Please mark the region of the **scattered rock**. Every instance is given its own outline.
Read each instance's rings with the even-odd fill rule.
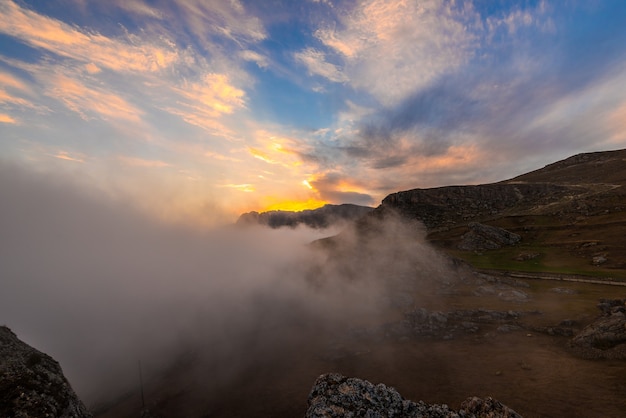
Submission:
[[[422,401],[416,402],[404,399],[394,388],[381,384],[375,385],[368,381],[355,378],[348,378],[339,374],[333,373],[320,376],[316,381],[308,397],[308,407],[305,418],[349,418],[358,417],[381,418],[391,417],[404,418],[460,418],[464,417],[487,418],[522,418],[519,414],[492,398],[483,399],[475,397],[468,398],[462,403],[459,411],[451,410],[446,404],[427,404]]]
[[[79,418],[92,416],[75,394],[57,362],[49,356],[31,347],[18,339],[10,329],[0,325],[0,417],[44,417]]]
[[[531,252],[521,252],[523,253],[519,253],[515,258],[514,256],[514,260],[519,261],[526,261],[534,259],[540,256],[540,254],[539,253]]]
[[[607,262],[607,258],[603,255],[598,255],[600,256],[594,256],[592,259],[592,264],[595,265],[599,265],[603,264]]]
[[[422,307],[405,313],[402,321],[388,323],[382,326],[379,333],[387,338],[404,339],[411,337],[432,337],[447,340],[462,335],[475,334],[485,325],[499,326],[497,332],[507,332],[523,328],[517,321],[524,316],[537,314],[539,312],[497,311],[484,309],[466,310],[459,310],[447,312],[437,311],[430,311]],[[361,331],[352,334],[356,335],[372,337],[375,333],[371,329],[367,332]]]
[[[586,327],[571,340],[570,345],[576,353],[586,358],[599,359],[626,359],[626,299],[614,299],[612,300],[602,299],[598,305],[603,315],[594,322]]]
[[[529,300],[530,296],[526,293],[522,291],[518,290],[506,290],[498,293],[498,297],[503,300],[510,302],[525,302]]]
[[[508,333],[521,330],[524,329],[520,326],[511,324],[500,325],[496,330],[497,332],[502,333]]]
[[[498,249],[504,246],[511,246],[516,244],[521,240],[521,236],[498,227],[473,222],[468,225],[470,231],[465,234],[461,237],[461,241],[457,248],[467,251],[473,251]]]

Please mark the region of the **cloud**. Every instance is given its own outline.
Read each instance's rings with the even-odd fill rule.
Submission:
[[[92,86],[88,86],[75,79],[62,74],[43,74],[39,77],[45,77],[47,87],[46,94],[62,102],[69,109],[79,114],[82,118],[87,120],[96,117],[107,120],[114,119],[124,120],[130,122],[140,122],[143,112],[120,96],[107,90]]]
[[[492,39],[500,29],[505,29],[509,35],[516,35],[518,31],[525,29],[532,28],[536,30],[547,32],[555,32],[555,23],[548,13],[549,7],[545,1],[541,1],[534,7],[521,8],[517,6],[507,12],[500,15],[488,16],[485,20],[489,33],[487,38]]]
[[[172,165],[164,161],[156,160],[151,160],[137,157],[125,156],[118,156],[117,159],[124,164],[135,167],[154,168],[160,168],[169,167]]]
[[[86,158],[82,155],[73,155],[66,151],[59,151],[58,153],[54,155],[54,157],[63,160],[75,162],[84,163]]]
[[[295,52],[294,57],[296,61],[304,65],[308,70],[310,74],[319,75],[326,78],[331,81],[340,83],[348,81],[347,77],[337,66],[326,61],[326,58],[324,53],[318,50],[312,48],[308,48],[304,50],[296,53]]]
[[[156,223],[123,205],[76,185],[70,178],[34,172],[0,162],[0,228],[4,233],[0,245],[0,274],[3,278],[3,289],[0,293],[0,318],[21,338],[57,359],[78,394],[89,402],[113,400],[137,385],[136,364],[140,359],[147,381],[189,353],[199,353],[198,366],[211,368],[210,379],[223,389],[232,377],[267,360],[266,353],[288,346],[294,337],[303,342],[329,338],[334,330],[340,333],[353,324],[353,319],[376,318],[391,285],[405,277],[422,278],[410,284],[416,288],[427,289],[431,280],[449,274],[439,256],[422,241],[423,231],[394,221],[377,227],[373,241],[361,241],[358,252],[350,246],[357,236],[355,231],[347,231],[338,245],[346,247],[339,258],[317,253],[308,243],[324,236],[321,232],[304,229],[285,230],[228,228],[206,229],[179,227]],[[210,390],[202,396],[214,396]]]
[[[183,19],[186,27],[197,36],[200,41],[205,41],[215,36],[222,38],[227,38],[239,44],[256,43],[265,39],[267,35],[260,19],[247,13],[242,3],[238,0],[219,0],[215,1],[189,0],[175,0],[173,5]]]
[[[199,82],[185,82],[181,87],[176,90],[179,95],[188,101],[190,107],[196,105],[195,109],[200,110],[204,115],[215,117],[224,114],[232,114],[236,109],[244,107],[245,103],[245,92],[231,84],[228,76],[224,74],[212,74],[205,74]]]
[[[100,67],[122,72],[153,72],[161,70],[171,65],[179,59],[178,55],[169,42],[163,41],[154,43],[148,42],[136,36],[116,39],[107,37],[98,33],[79,29],[63,22],[37,13],[31,10],[21,7],[11,0],[0,3],[0,12],[4,17],[0,23],[0,32],[12,36],[33,47],[42,49],[63,57],[70,58],[76,61],[95,64]]]
[[[161,20],[165,18],[164,13],[156,8],[152,7],[141,0],[116,0],[115,2],[116,6],[134,14],[139,15],[143,17],[147,17],[156,19]]]
[[[27,84],[22,80],[18,78],[11,74],[4,72],[0,72],[0,84],[5,87],[9,87],[15,89],[25,92],[30,92],[31,90]]]
[[[267,57],[256,52],[251,50],[244,50],[239,53],[240,57],[246,61],[254,62],[261,68],[267,68],[269,64]]]
[[[345,72],[353,86],[370,93],[385,105],[393,104],[407,95],[425,87],[442,75],[457,69],[471,58],[477,46],[478,39],[472,28],[477,18],[471,7],[458,7],[452,2],[431,0],[422,2],[374,0],[359,3],[344,15],[339,15],[341,27],[320,27],[315,35],[325,45],[343,56],[345,61]]]
[[[0,123],[12,124],[16,124],[20,123],[16,119],[9,115],[0,113]]]
[[[219,187],[229,188],[237,190],[243,192],[247,192],[247,193],[256,191],[255,190],[254,186],[255,185],[246,183],[247,184],[230,184],[220,185]]]
[[[361,205],[371,206],[377,203],[373,197],[366,192],[367,189],[364,184],[360,184],[351,177],[338,172],[328,172],[321,175],[317,175],[312,177],[307,181],[312,189],[316,191],[322,200],[334,203],[349,203]]]

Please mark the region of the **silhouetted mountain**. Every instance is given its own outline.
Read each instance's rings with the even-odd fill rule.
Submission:
[[[305,210],[297,212],[287,211],[249,212],[241,215],[237,221],[237,225],[264,225],[272,228],[289,227],[295,227],[302,224],[312,228],[326,228],[337,222],[350,221],[357,219],[373,210],[374,208],[350,204],[346,204],[336,205],[328,204],[320,208],[312,210]]]

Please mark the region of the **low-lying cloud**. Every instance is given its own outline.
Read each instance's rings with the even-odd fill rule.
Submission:
[[[295,332],[303,333],[312,326],[319,329],[348,325],[352,319],[375,315],[386,302],[391,292],[407,286],[425,286],[428,281],[449,275],[445,262],[423,241],[421,227],[394,220],[383,224],[374,220],[360,227],[345,230],[336,238],[311,245],[312,241],[338,232],[295,229],[238,228],[231,226],[207,230],[157,223],[122,205],[93,195],[64,178],[33,173],[17,166],[0,163],[0,276],[3,280],[0,295],[0,321],[14,330],[19,337],[57,359],[76,390],[88,403],[109,399],[137,384],[137,360],[141,361],[149,375],[196,346],[210,347],[205,353],[216,365],[228,357],[229,373],[255,363],[255,347],[268,347]]]

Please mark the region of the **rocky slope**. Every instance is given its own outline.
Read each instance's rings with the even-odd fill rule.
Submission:
[[[237,221],[237,225],[264,225],[272,228],[289,227],[295,227],[302,224],[312,228],[326,228],[337,222],[355,220],[372,211],[374,208],[348,204],[334,205],[328,204],[321,208],[296,212],[288,211],[249,212],[241,215]]]
[[[416,402],[404,399],[395,389],[382,384],[375,385],[367,381],[355,378],[348,378],[339,374],[326,374],[320,376],[315,383],[309,396],[306,418],[345,418],[360,417],[383,418],[387,417],[406,418],[461,418],[465,417],[482,418],[522,418],[519,414],[492,398],[483,399],[475,397],[468,398],[462,404],[459,410],[451,410],[446,404],[427,404],[422,401]]]
[[[92,416],[75,394],[57,362],[49,356],[31,347],[17,338],[15,334],[8,328],[0,325],[0,416],[10,418],[44,417],[79,418]]]
[[[394,193],[386,197],[377,209],[377,213],[396,211],[409,218],[421,220],[428,229],[428,237],[431,242],[478,267],[525,271],[542,271],[596,275],[626,279],[626,243],[623,239],[623,228],[626,224],[626,149],[577,155],[512,179],[492,184],[416,189]],[[520,237],[518,248],[500,250],[499,246],[465,245],[464,239],[476,232],[469,226],[479,224],[501,228]],[[469,252],[492,250],[478,256]],[[533,257],[523,257],[527,253]]]

